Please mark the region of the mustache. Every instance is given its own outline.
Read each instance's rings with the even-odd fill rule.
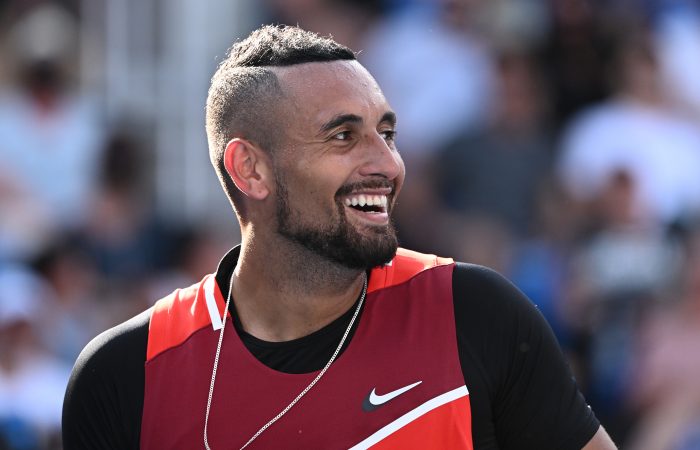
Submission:
[[[394,181],[379,178],[377,179],[372,179],[359,182],[345,184],[339,188],[336,194],[336,197],[341,197],[352,193],[356,191],[372,189],[379,189],[390,188],[392,195],[395,191],[396,186]]]

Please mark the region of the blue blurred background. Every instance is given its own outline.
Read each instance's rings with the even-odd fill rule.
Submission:
[[[221,255],[239,241],[238,225],[209,164],[204,127],[204,105],[209,79],[231,43],[263,23],[293,23],[333,38],[360,52],[358,58],[376,77],[399,116],[398,141],[409,174],[396,216],[402,246],[490,266],[507,275],[531,298],[550,322],[590,403],[619,446],[631,449],[700,450],[700,2],[691,0],[315,0],[0,0],[0,449],[59,449],[61,402],[70,369],[81,348],[96,334],[150,306],[156,299],[213,271]]]

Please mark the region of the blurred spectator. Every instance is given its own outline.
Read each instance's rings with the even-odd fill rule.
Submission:
[[[44,205],[37,203],[30,193],[23,190],[13,182],[3,175],[4,169],[0,164],[0,261],[26,258],[39,252],[51,239],[54,231],[49,216],[48,208]]]
[[[639,223],[636,216],[635,201],[636,187],[633,179],[628,173],[621,171],[613,174],[610,181],[600,194],[596,206],[600,229],[582,246],[580,262],[582,271],[586,276],[584,282],[590,291],[590,295],[599,298],[624,291],[633,292],[660,292],[672,278],[679,266],[676,251],[666,237],[664,229],[647,223]]]
[[[496,52],[504,52],[528,53],[541,46],[547,37],[551,20],[549,8],[549,2],[544,2],[540,0],[491,0],[487,1],[469,0],[440,0],[447,3],[447,9],[453,21],[469,22]]]
[[[111,282],[124,281],[144,277],[149,273],[159,270],[168,257],[166,248],[169,238],[169,230],[161,224],[154,212],[146,169],[150,166],[146,151],[143,144],[135,133],[116,131],[109,138],[103,151],[104,157],[98,170],[99,178],[90,203],[89,214],[78,236],[79,241],[102,275],[109,277]]]
[[[35,318],[34,322],[40,327],[37,333],[44,346],[67,364],[72,364],[82,349],[92,338],[111,324],[111,320],[101,314],[103,307],[98,296],[99,288],[98,283],[99,279],[93,262],[73,243],[65,239],[46,248],[35,260],[33,265],[37,275],[44,279],[46,290],[43,297],[43,312],[39,318]]]
[[[685,0],[663,1],[659,0],[659,9],[655,23],[655,43],[666,88],[670,93],[674,102],[691,113],[700,124],[700,83],[698,83],[696,74],[700,72],[700,3],[692,0]]]
[[[548,35],[542,48],[542,67],[546,71],[554,108],[554,118],[558,121],[557,126],[566,122],[575,114],[592,103],[601,101],[609,95],[608,76],[606,69],[607,54],[610,43],[608,27],[608,21],[614,22],[615,18],[606,18],[604,3],[590,0],[551,0],[550,5],[551,24]]]
[[[553,138],[549,120],[550,109],[541,76],[531,57],[526,54],[506,52],[500,56],[495,84],[496,102],[486,128],[480,131],[464,133],[435,156],[433,176],[442,202],[450,211],[464,217],[449,224],[449,228],[440,234],[444,237],[443,251],[462,259],[489,266],[509,275],[540,308],[560,338],[566,334],[559,324],[558,303],[564,269],[554,235],[549,236],[539,213],[544,211],[537,208],[542,187],[548,182],[552,164]],[[564,211],[558,207],[556,216],[561,217]]]
[[[533,223],[529,236],[514,243],[513,258],[506,272],[517,286],[536,304],[551,326],[571,364],[580,386],[586,389],[585,376],[582,370],[584,356],[571,325],[567,320],[566,303],[568,284],[571,273],[571,256],[574,251],[576,231],[580,228],[581,218],[580,211],[570,199],[556,178],[550,173],[539,181],[534,203],[532,207]]]
[[[635,187],[633,207],[636,220],[667,224],[695,215],[700,208],[700,131],[696,126],[670,107],[661,81],[657,59],[646,35],[627,30],[617,58],[617,96],[580,114],[568,125],[563,143],[560,165],[560,173],[566,186],[577,200],[587,202],[600,195],[616,173],[625,172]]]
[[[598,230],[582,243],[572,258],[573,270],[570,281],[566,307],[568,323],[573,331],[587,341],[587,358],[588,401],[596,408],[596,412],[617,442],[623,442],[629,423],[623,400],[627,393],[634,339],[640,319],[654,301],[660,298],[673,281],[680,266],[679,253],[674,241],[659,227],[652,223],[639,221],[635,203],[637,190],[634,179],[624,170],[613,173],[595,201]]]
[[[381,12],[381,0],[265,0],[262,4],[270,23],[278,23],[298,26],[325,36],[330,35],[338,42],[357,50],[361,49],[363,37],[377,14]]]
[[[679,294],[680,301],[662,303],[649,315],[642,328],[635,354],[636,360],[632,380],[633,387],[630,391],[628,400],[633,409],[641,412],[641,417],[627,447],[632,450],[687,450],[699,448],[700,402],[700,304],[700,231],[696,229],[688,241],[688,254],[684,265],[683,278]]]
[[[11,255],[22,257],[22,251],[33,251],[32,241],[42,242],[48,232],[70,229],[80,225],[86,216],[88,201],[95,181],[102,131],[95,106],[82,95],[71,88],[68,78],[67,63],[77,44],[75,20],[66,12],[54,4],[49,3],[29,11],[8,33],[10,45],[16,67],[16,85],[0,96],[0,199],[22,198],[22,203],[10,200],[0,201],[0,218],[12,217],[10,224],[1,226],[0,231],[16,234],[0,236],[0,242],[12,242],[17,238],[21,244],[4,246]],[[40,225],[28,218],[38,211],[43,221]],[[17,220],[20,226],[12,226],[13,220]],[[19,228],[26,223],[28,228]]]
[[[0,440],[5,440],[12,449],[27,450],[50,448],[49,442],[54,442],[60,428],[62,402],[70,371],[70,366],[56,358],[41,345],[39,334],[48,323],[40,320],[48,312],[43,301],[47,296],[46,286],[39,277],[20,267],[0,266]]]
[[[538,185],[551,170],[553,138],[549,129],[547,119],[548,107],[543,85],[532,60],[527,55],[505,54],[500,59],[496,82],[497,100],[494,107],[494,113],[484,131],[463,133],[434,157],[434,176],[441,198],[448,207],[463,214],[488,215],[501,222],[519,237],[527,236],[533,224],[534,203]]]

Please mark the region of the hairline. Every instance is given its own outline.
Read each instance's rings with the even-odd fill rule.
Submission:
[[[224,155],[229,142],[235,138],[246,140],[260,149],[273,159],[277,149],[283,146],[287,133],[285,109],[293,105],[289,100],[290,91],[287,87],[287,74],[310,63],[328,63],[346,61],[357,61],[356,52],[330,39],[294,27],[266,25],[251,33],[248,37],[232,46],[212,77],[206,103],[206,129],[210,159],[227,196],[237,211],[236,204],[243,206],[239,193],[225,167]]]

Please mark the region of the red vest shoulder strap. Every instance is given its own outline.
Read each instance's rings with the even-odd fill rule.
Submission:
[[[207,275],[202,281],[184,289],[179,289],[155,303],[150,319],[147,352],[147,362],[167,349],[177,346],[183,342],[196,331],[217,321],[216,313],[214,309],[218,310],[218,323],[226,305],[215,281],[214,275]]]
[[[439,266],[452,264],[455,262],[450,258],[444,258],[429,254],[424,254],[409,250],[399,248],[395,257],[390,263],[373,269],[370,276],[368,292],[372,292],[381,289],[400,284],[412,278],[421,272],[428,269]]]

